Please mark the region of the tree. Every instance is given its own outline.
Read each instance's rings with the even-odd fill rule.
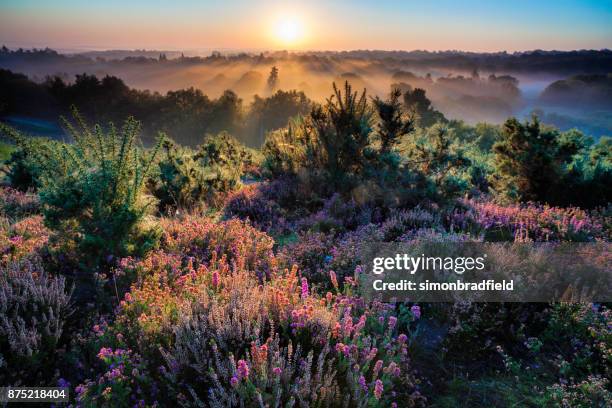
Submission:
[[[415,88],[414,90],[404,92],[404,103],[406,107],[414,116],[419,127],[429,127],[439,122],[447,122],[443,115],[443,114],[433,108],[430,101],[426,96],[426,91],[420,88]]]
[[[269,90],[274,91],[277,85],[278,79],[279,69],[275,66],[274,65],[271,69],[267,82]]]
[[[571,139],[574,145],[568,143],[560,144],[557,130],[542,128],[538,119],[535,117],[530,121],[522,123],[515,118],[510,118],[504,123],[501,138],[494,146],[496,172],[492,178],[492,184],[497,192],[512,200],[521,201],[548,201],[563,173],[564,166],[568,164],[581,147],[576,142],[575,138]]]
[[[377,97],[372,101],[380,119],[377,125],[379,138],[381,143],[380,152],[384,154],[389,152],[399,141],[401,137],[413,131],[415,126],[412,118],[407,118],[402,111],[402,106],[399,100],[401,96],[401,90],[393,88],[388,99],[384,101]]]

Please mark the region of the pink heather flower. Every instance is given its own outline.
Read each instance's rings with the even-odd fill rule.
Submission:
[[[367,360],[371,360],[375,357],[378,352],[378,349],[374,347],[374,348],[371,349],[367,357]]]
[[[214,271],[212,274],[212,286],[216,288],[219,284],[219,275],[217,271]]]
[[[99,352],[97,356],[98,358],[103,359],[107,357],[109,357],[113,355],[113,352],[111,348],[102,347]]]
[[[344,345],[343,352],[343,354],[347,357],[349,356],[351,349],[352,348],[348,345]]]
[[[279,367],[275,367],[274,369],[273,367],[273,371],[274,375],[279,376],[281,375],[282,371],[283,370]]]
[[[377,400],[379,400],[380,399],[384,390],[383,384],[381,380],[379,379],[375,381],[374,395]]]
[[[124,296],[126,302],[128,302],[132,301],[132,297],[130,293],[129,292],[125,294],[125,298]]]
[[[337,289],[339,285],[338,284],[336,273],[332,270],[331,272],[330,270],[330,278],[333,285],[336,289]]]
[[[361,375],[358,380],[359,384],[364,391],[367,392],[368,390],[368,388],[365,377],[362,375]]]
[[[232,387],[236,387],[238,384],[239,380],[236,376],[232,376],[230,380],[230,384]]]
[[[416,305],[414,305],[411,307],[411,311],[415,319],[420,319],[421,315],[421,311],[420,306]]]
[[[335,348],[338,353],[343,351],[344,349],[344,345],[343,343],[340,343],[336,344]]]
[[[238,362],[237,369],[240,379],[247,379],[249,375],[249,368],[245,360],[239,360]]]
[[[377,377],[377,376],[383,365],[383,361],[382,360],[378,360],[375,364],[374,369],[374,378]]]
[[[306,278],[302,278],[301,281],[301,295],[303,299],[305,299],[307,298],[309,294],[309,290],[308,283]]]
[[[390,330],[393,330],[396,325],[397,321],[397,318],[393,316],[390,316],[389,319],[388,325]]]

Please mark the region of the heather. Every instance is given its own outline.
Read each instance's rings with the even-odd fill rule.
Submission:
[[[423,90],[396,89],[385,98],[370,98],[365,90],[355,91],[347,81],[322,104],[311,103],[293,92],[257,101],[262,117],[279,129],[268,132],[260,150],[248,148],[228,132],[214,132],[185,147],[161,133],[157,145],[147,148],[140,141],[140,123],[130,117],[121,125],[89,125],[77,110],[64,124],[72,141],[47,143],[2,126],[3,134],[15,144],[0,194],[0,380],[11,385],[70,386],[72,406],[204,406],[217,407],[286,406],[351,407],[486,406],[605,406],[610,405],[610,304],[576,303],[476,303],[456,297],[445,303],[382,302],[364,297],[363,277],[364,245],[381,242],[410,244],[479,242],[536,243],[609,243],[611,220],[609,186],[586,198],[574,192],[605,184],[611,170],[605,142],[596,144],[577,132],[559,132],[536,121],[474,126],[446,119],[432,107]],[[543,277],[548,270],[538,246],[529,246],[520,256],[503,248],[492,254],[494,266],[502,270],[528,264]],[[270,113],[287,97],[300,104],[299,115],[281,126]],[[609,263],[609,253],[588,253],[592,263]]]

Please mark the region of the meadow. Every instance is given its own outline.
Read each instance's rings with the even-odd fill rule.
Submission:
[[[25,135],[5,124],[0,124],[3,184],[0,193],[0,385],[70,387],[71,406],[148,407],[453,407],[457,406],[604,407],[612,406],[612,313],[607,303],[388,303],[364,300],[360,277],[363,268],[360,242],[609,242],[612,234],[612,160],[609,137],[595,139],[577,130],[560,131],[533,118],[524,122],[510,117],[500,125],[454,121],[435,109],[423,88],[404,87],[379,98],[344,81],[335,83],[321,103],[307,99],[304,93],[274,90],[250,112],[252,123],[283,122],[264,133],[261,147],[247,147],[232,135],[224,119],[233,115],[231,93],[212,101],[193,90],[168,95],[176,100],[204,100],[206,108],[197,118],[182,111],[158,110],[167,120],[157,137],[141,143],[141,128],[154,129],[134,119],[117,101],[112,122],[89,123],[99,112],[78,112],[78,103],[62,121],[66,141]],[[106,84],[156,110],[171,103],[157,95],[139,94],[106,77]],[[207,120],[215,122],[199,137],[180,144],[171,138],[174,126],[184,129]],[[57,83],[56,92],[67,106],[75,93]],[[100,81],[84,76],[91,89],[101,89]],[[111,101],[109,93],[96,93],[97,101]],[[291,101],[293,109],[275,114]],[[600,262],[609,262],[609,254],[600,254]]]

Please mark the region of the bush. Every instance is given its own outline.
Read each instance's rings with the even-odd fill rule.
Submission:
[[[15,219],[21,218],[38,213],[40,210],[40,202],[37,195],[30,193],[25,193],[12,188],[0,188],[0,215]]]
[[[11,262],[4,266],[0,266],[0,367],[0,381],[7,385],[28,378],[28,385],[43,384],[48,385],[49,378],[54,375],[56,348],[60,340],[66,319],[71,313],[70,304],[71,290],[67,289],[65,279],[61,277],[52,277],[47,275],[38,261],[25,259],[18,262]]]
[[[171,209],[196,209],[201,208],[207,204],[216,205],[222,200],[223,196],[237,189],[241,184],[241,177],[246,169],[253,169],[256,162],[254,154],[227,133],[223,132],[215,136],[208,136],[196,151],[178,146],[170,141],[164,143],[164,154],[159,161],[159,173],[149,179],[149,187],[153,194],[159,199],[160,209],[165,212]]]
[[[90,266],[95,266],[126,254],[143,252],[155,244],[156,229],[143,230],[140,223],[153,202],[143,195],[143,185],[159,147],[155,148],[148,159],[144,159],[137,145],[139,123],[129,117],[119,133],[112,125],[106,134],[99,125],[90,130],[75,110],[74,114],[78,129],[65,120],[65,125],[76,143],[64,146],[50,154],[43,177],[43,184],[40,189],[40,196],[44,209],[45,222],[65,242],[74,242],[78,250],[77,258]]]
[[[493,147],[495,154],[496,171],[491,180],[495,190],[501,195],[511,200],[518,201],[550,201],[550,196],[562,174],[565,165],[569,163],[573,154],[577,153],[583,147],[577,145],[563,149],[556,131],[542,128],[538,120],[534,117],[532,121],[523,124],[514,118],[508,119],[504,124],[501,140],[495,143]]]
[[[123,270],[127,275],[135,271],[138,277],[120,305],[117,318],[104,336],[99,355],[103,363],[96,377],[77,388],[79,402],[84,405],[119,404],[141,400],[143,404],[179,403],[184,406],[250,406],[300,403],[309,404],[386,406],[396,401],[403,406],[423,402],[416,389],[407,354],[407,337],[397,332],[396,321],[386,306],[378,303],[369,305],[353,295],[355,281],[348,282],[343,289],[336,284],[336,293],[320,297],[305,277],[300,278],[296,268],[282,270],[276,263],[271,250],[272,240],[236,220],[220,225],[202,219],[196,226],[188,219],[183,222],[173,221],[167,237],[162,240],[162,250],[155,251],[142,261],[129,262]],[[269,273],[264,277],[258,272],[264,259],[269,260]],[[244,233],[258,235],[258,239],[245,239]],[[209,229],[208,233],[201,234],[200,228]]]
[[[60,143],[50,139],[30,137],[24,136],[14,129],[0,122],[0,133],[12,141],[17,146],[11,153],[10,157],[6,162],[6,166],[8,167],[7,176],[9,182],[12,187],[21,191],[27,191],[32,189],[36,189],[42,185],[42,179],[46,166],[47,162],[50,158],[60,147]]]

